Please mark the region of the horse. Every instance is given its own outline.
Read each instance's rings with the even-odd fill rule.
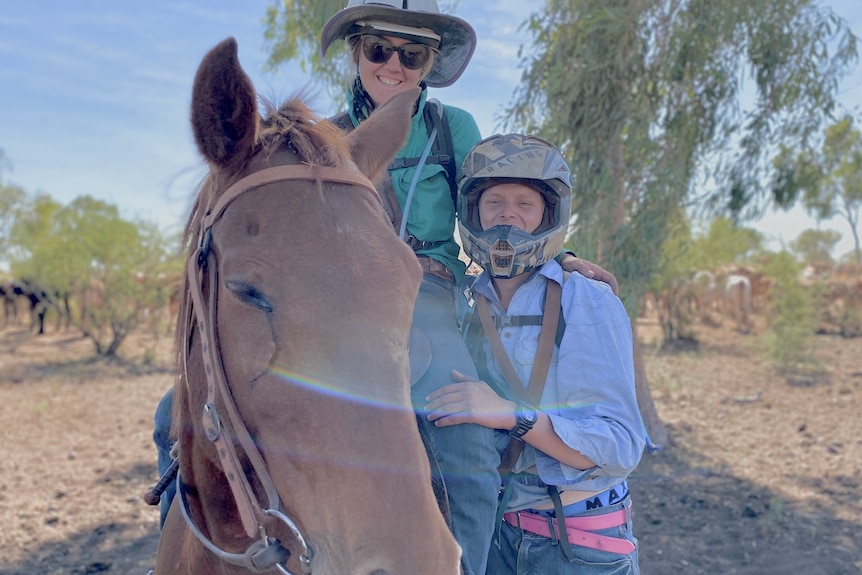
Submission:
[[[256,91],[239,63],[237,42],[230,37],[205,54],[194,79],[190,120],[197,148],[209,166],[186,225],[187,264],[176,334],[178,363],[173,418],[178,447],[177,493],[160,536],[154,575],[267,573],[326,575],[459,574],[460,550],[442,515],[430,482],[430,467],[410,403],[407,341],[422,270],[411,250],[393,232],[372,181],[385,175],[388,164],[406,140],[418,88],[391,99],[349,136],[316,115],[296,97],[277,108],[264,100],[265,118],[258,112]]]

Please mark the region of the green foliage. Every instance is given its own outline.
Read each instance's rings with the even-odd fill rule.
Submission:
[[[831,255],[832,250],[841,238],[841,234],[834,230],[826,230],[808,229],[801,232],[796,240],[792,241],[789,246],[792,252],[798,255],[802,262],[807,264],[816,263],[830,263],[833,261]]]
[[[797,196],[801,196],[806,210],[818,220],[840,216],[848,222],[854,241],[854,256],[858,264],[862,265],[862,252],[859,235],[860,214],[862,210],[862,133],[855,128],[852,116],[847,115],[824,129],[822,146],[819,152],[807,148],[795,153],[784,146],[774,162],[776,171],[771,185],[777,196],[791,198],[780,206],[789,207]]]
[[[691,316],[689,306],[691,293],[688,288],[688,280],[697,268],[696,252],[689,222],[683,211],[679,209],[671,234],[663,244],[661,255],[657,270],[650,284],[650,292],[655,295],[657,311],[663,334],[663,341],[667,343],[677,340],[695,339],[691,327]]]
[[[163,286],[167,278],[177,278],[181,265],[179,257],[172,254],[171,243],[153,223],[123,220],[116,206],[87,196],[79,197],[65,207],[46,195],[39,195],[23,202],[16,215],[11,234],[12,245],[11,270],[14,277],[27,279],[35,284],[70,297],[72,321],[93,342],[97,355],[114,356],[123,341],[142,319],[146,310],[156,309],[166,304]]]
[[[764,271],[774,279],[774,286],[771,293],[772,316],[769,335],[767,340],[769,353],[778,368],[783,372],[789,374],[820,368],[817,359],[811,353],[811,340],[814,335],[817,323],[815,300],[816,295],[798,281],[801,266],[789,252],[783,251],[771,258]]]
[[[853,127],[853,119],[847,116],[826,129],[822,155],[823,161],[824,181],[821,187],[809,189],[805,197],[805,205],[808,210],[825,219],[837,214],[847,220],[853,236],[855,256],[857,264],[862,265],[862,252],[859,235],[860,212],[862,212],[862,133]]]
[[[17,216],[21,209],[26,199],[26,192],[22,189],[16,186],[8,185],[4,185],[0,178],[0,261],[7,261],[10,256],[9,252],[12,242],[12,229]]]
[[[266,26],[264,38],[269,54],[266,67],[273,70],[282,62],[298,60],[304,72],[312,74],[327,90],[331,96],[342,98],[346,88],[355,73],[349,60],[345,42],[334,42],[323,59],[319,58],[320,48],[320,33],[326,21],[337,11],[346,6],[346,0],[275,0],[267,9],[265,18]]]
[[[760,232],[751,228],[741,227],[726,217],[717,217],[711,221],[706,233],[696,238],[695,243],[696,259],[698,263],[698,269],[714,270],[727,263],[742,263],[755,257],[763,251],[764,237]]]
[[[698,271],[713,271],[728,263],[740,263],[762,253],[763,235],[755,230],[737,226],[729,218],[719,217],[711,222],[705,233],[693,233],[691,226],[683,210],[678,210],[675,216],[671,217],[671,233],[662,246],[658,267],[649,285],[649,291],[656,296],[660,323],[662,324],[664,341],[667,343],[677,339],[695,339],[691,328],[693,307],[697,293],[690,280]]]
[[[802,146],[833,108],[838,79],[856,54],[855,38],[844,22],[810,0],[751,0],[659,2],[640,0],[549,0],[528,22],[534,45],[524,50],[522,81],[507,112],[508,127],[538,133],[562,146],[575,176],[573,208],[578,220],[572,240],[577,252],[608,267],[619,277],[627,304],[636,301],[658,269],[662,245],[675,229],[668,216],[693,200],[705,200],[710,209],[730,209],[734,216],[753,215],[765,200],[767,175],[779,144]],[[743,78],[753,78],[754,104],[743,109]],[[700,177],[711,176],[716,185],[701,196]]]

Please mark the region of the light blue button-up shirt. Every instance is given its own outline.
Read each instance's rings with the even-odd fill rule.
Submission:
[[[563,270],[556,261],[550,260],[516,291],[507,311],[502,309],[488,273],[481,275],[472,286],[473,293],[481,293],[490,301],[492,314],[504,316],[542,315],[547,281],[554,281],[562,285],[562,307],[566,328],[558,349],[555,345],[539,408],[549,416],[554,430],[564,443],[596,463],[594,468],[581,470],[562,463],[527,444],[513,471],[536,474],[545,484],[556,485],[562,490],[603,491],[621,482],[637,466],[645,446],[645,433],[635,394],[631,323],[623,305],[606,284],[572,272],[565,281]],[[524,386],[529,381],[538,344],[541,325],[503,326],[499,331],[503,345]],[[516,483],[507,510],[518,510],[549,502],[546,488]],[[486,340],[484,341],[489,374],[505,387],[505,380]],[[498,433],[498,447],[502,451],[509,440],[507,432]]]

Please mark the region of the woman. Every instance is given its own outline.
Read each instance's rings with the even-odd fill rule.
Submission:
[[[390,171],[390,179],[378,186],[396,230],[414,250],[425,274],[415,305],[413,328],[427,339],[431,352],[430,366],[412,387],[414,405],[421,414],[427,395],[452,381],[451,370],[475,374],[474,364],[459,334],[455,310],[455,286],[464,279],[466,267],[458,258],[460,248],[454,239],[455,205],[444,166],[426,161],[434,142],[430,141],[426,113],[415,113],[408,141],[396,158],[408,160]],[[358,72],[349,93],[347,113],[334,121],[346,129],[353,129],[393,95],[420,86],[422,90],[416,108],[417,112],[425,108],[428,88],[452,85],[465,69],[475,48],[475,33],[470,25],[458,18],[440,13],[434,0],[380,1],[351,0],[346,8],[335,14],[323,27],[321,49],[323,54],[335,39],[345,38]],[[493,533],[500,477],[496,469],[499,462],[492,430],[474,424],[453,428],[436,428],[420,417],[420,429],[431,457],[436,459],[446,487],[452,530],[463,551],[462,562],[466,575],[483,575],[488,551]],[[443,105],[457,166],[481,136],[475,121],[467,111]]]
[[[335,121],[345,129],[352,129],[395,94],[421,86],[409,139],[390,169],[390,180],[379,186],[392,221],[402,238],[413,248],[425,273],[415,306],[413,327],[426,336],[431,349],[431,364],[412,389],[414,406],[422,414],[428,395],[452,382],[452,370],[476,376],[474,364],[458,332],[454,288],[464,280],[466,267],[458,257],[460,249],[454,238],[455,206],[454,174],[448,179],[445,167],[427,160],[434,146],[426,112],[427,88],[451,86],[463,73],[475,49],[475,32],[465,20],[440,13],[435,0],[350,0],[347,7],[334,15],[323,27],[320,52],[324,54],[335,39],[345,38],[358,72],[348,95],[348,110]],[[493,430],[479,425],[468,424],[455,427],[435,427],[422,417],[423,433],[430,456],[437,458],[447,491],[453,533],[462,547],[465,572],[480,575],[485,572],[486,555],[493,533],[500,478],[496,469],[500,458],[494,447]],[[454,152],[455,166],[460,166],[472,146],[480,140],[480,132],[473,117],[466,111],[450,106],[443,106]],[[566,260],[571,269],[589,269],[570,255]]]

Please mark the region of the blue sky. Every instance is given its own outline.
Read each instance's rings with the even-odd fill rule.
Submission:
[[[240,59],[261,94],[280,101],[313,82],[295,65],[284,66],[274,73],[264,73],[263,15],[270,0],[152,0],[146,3],[123,0],[2,0],[0,15],[0,148],[4,150],[3,182],[19,185],[29,192],[45,192],[64,204],[85,193],[118,205],[125,217],[142,217],[166,228],[182,226],[196,186],[205,172],[191,138],[188,118],[192,79],[204,53],[227,36],[234,36],[239,43]],[[462,0],[456,13],[474,24],[480,43],[464,76],[452,87],[432,91],[432,95],[473,113],[484,136],[493,133],[497,116],[510,99],[522,73],[517,67],[518,44],[526,38],[516,30],[535,4],[521,0]],[[815,224],[797,209],[788,214],[770,214],[754,225],[770,238],[788,241]],[[843,82],[839,95],[844,106],[857,112],[862,104],[862,71],[858,67]],[[848,21],[855,33],[862,34],[862,5],[856,0],[823,2]],[[838,230],[844,237],[837,250],[840,255],[853,247],[846,221],[837,218],[823,226]],[[319,87],[311,106],[323,115],[336,111]]]

